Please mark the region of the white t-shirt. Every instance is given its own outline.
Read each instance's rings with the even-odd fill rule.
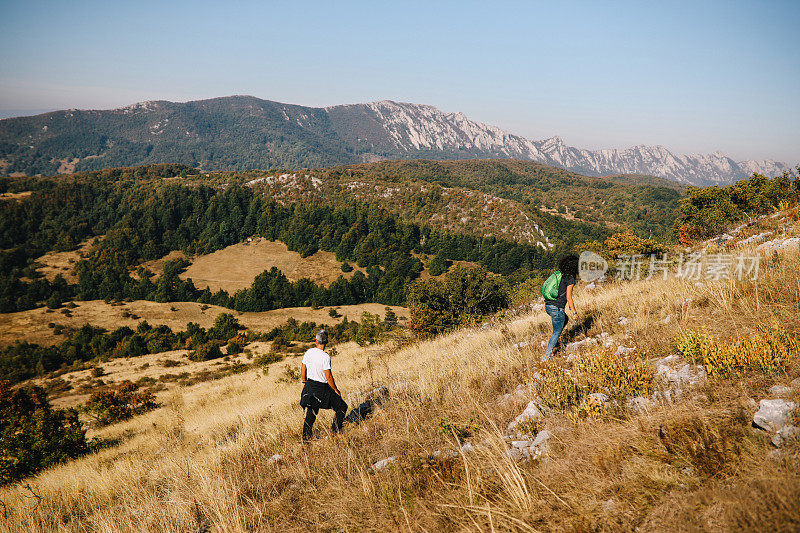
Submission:
[[[306,377],[308,379],[320,382],[326,383],[328,382],[323,371],[331,369],[331,360],[329,355],[324,351],[318,348],[314,347],[305,352],[302,362],[306,367],[307,371]]]

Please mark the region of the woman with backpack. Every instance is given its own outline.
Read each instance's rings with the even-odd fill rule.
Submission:
[[[552,320],[553,333],[548,343],[543,360],[549,360],[568,319],[565,310],[566,305],[569,304],[575,318],[578,318],[573,299],[573,290],[578,274],[579,257],[571,254],[562,257],[559,262],[557,271],[552,274],[545,282],[542,289],[542,293],[545,298],[545,310]]]

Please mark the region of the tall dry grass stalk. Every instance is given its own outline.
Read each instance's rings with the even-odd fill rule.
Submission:
[[[297,404],[300,385],[278,382],[280,362],[267,376],[257,370],[180,390],[159,410],[96,432],[98,436],[120,439],[122,444],[49,470],[25,482],[0,489],[0,531],[257,531],[474,530],[479,531],[737,529],[790,529],[800,517],[800,465],[795,447],[774,458],[765,437],[747,428],[746,398],[761,398],[772,383],[795,377],[800,371],[795,360],[785,376],[746,375],[736,380],[714,380],[679,404],[661,404],[641,414],[574,422],[554,411],[545,425],[554,434],[545,460],[519,464],[505,456],[504,428],[524,407],[526,400],[497,403],[497,397],[531,381],[542,351],[538,344],[549,336],[549,318],[541,312],[486,329],[467,329],[397,349],[384,346],[361,349],[353,345],[338,346],[333,368],[342,391],[366,390],[379,381],[391,389],[391,401],[368,421],[333,439],[324,434],[308,448],[299,447],[302,413]],[[720,280],[699,285],[674,278],[615,284],[591,293],[575,292],[578,309],[592,320],[573,332],[579,336],[606,333],[654,358],[674,353],[677,334],[704,327],[721,336],[746,335],[760,325],[778,323],[796,331],[800,306],[799,257],[780,255],[767,260],[757,281]],[[459,436],[443,430],[443,422],[478,428],[468,440],[483,444],[473,453],[460,452]],[[390,455],[398,458],[385,472],[372,472],[371,464]],[[316,425],[324,429],[331,419],[325,412]],[[281,465],[266,460],[276,453],[285,456]],[[516,349],[513,343],[531,340],[531,347]]]

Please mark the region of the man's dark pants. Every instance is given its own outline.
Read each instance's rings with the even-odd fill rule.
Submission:
[[[335,415],[331,429],[334,434],[340,432],[347,412],[348,406],[346,402],[331,388],[329,384],[316,381],[309,379],[306,383],[301,394],[301,398],[300,405],[306,409],[306,413],[303,428],[303,441],[306,442],[310,441],[313,435],[313,425],[318,414],[319,409],[331,409],[335,411]]]

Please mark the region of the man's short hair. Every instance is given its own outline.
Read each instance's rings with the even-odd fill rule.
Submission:
[[[318,331],[315,338],[317,343],[322,344],[327,344],[328,342],[328,335],[325,329]]]

